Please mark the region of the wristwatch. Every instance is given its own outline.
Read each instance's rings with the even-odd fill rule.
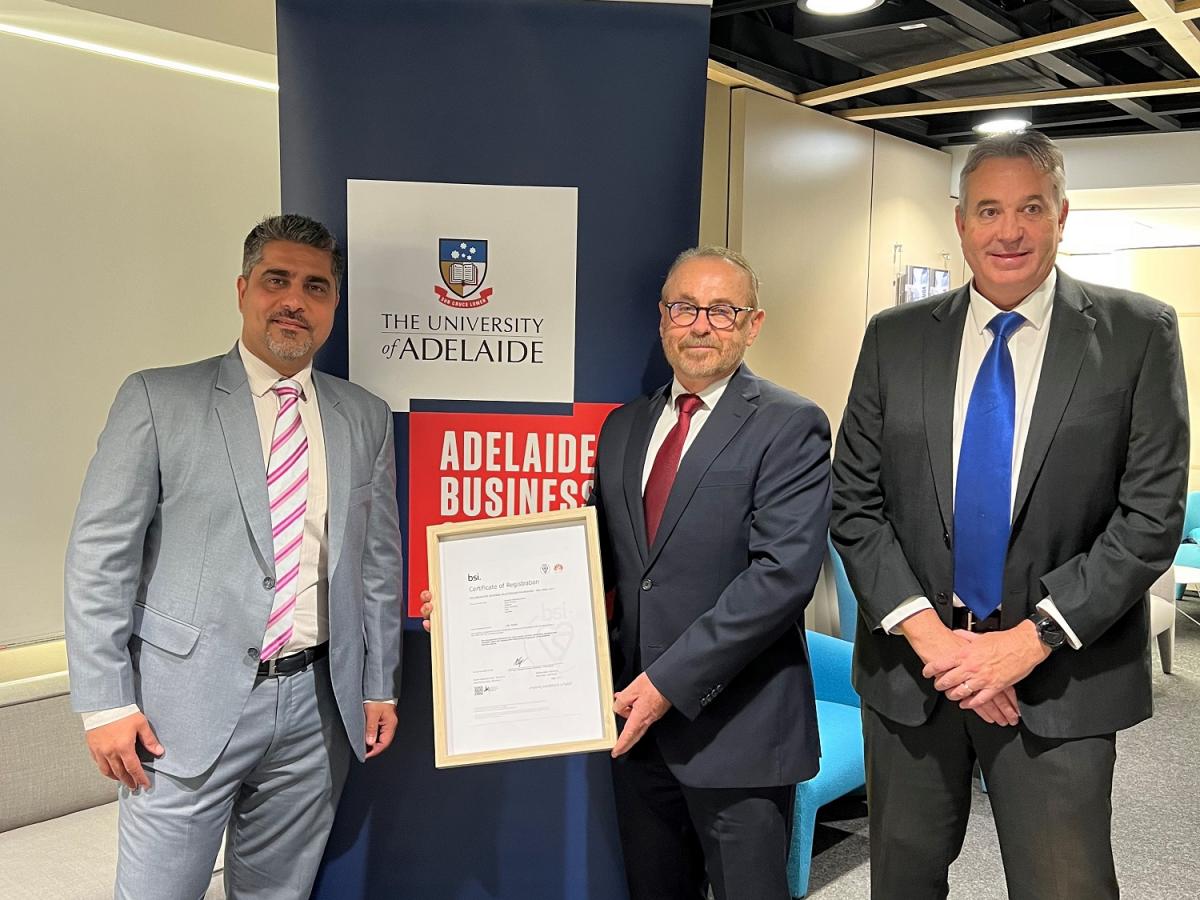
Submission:
[[[1059,623],[1050,616],[1043,613],[1038,612],[1028,617],[1036,628],[1038,637],[1042,644],[1052,651],[1059,649],[1066,642],[1066,635]]]

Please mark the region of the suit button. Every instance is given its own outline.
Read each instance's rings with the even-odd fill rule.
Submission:
[[[949,597],[947,593],[943,591],[939,591],[936,595],[935,599],[937,604],[944,605],[949,602]]]
[[[649,578],[645,578],[641,584],[641,588],[643,591],[647,591],[651,590],[653,586],[653,581]]]
[[[951,546],[951,541],[948,532],[944,531],[943,534],[943,538],[945,546],[949,549]]]
[[[274,589],[275,585],[275,578],[271,576],[266,576],[263,580],[262,584],[264,589],[269,590]]]
[[[259,649],[252,647],[247,649],[246,654],[249,659],[255,660],[259,658]]]

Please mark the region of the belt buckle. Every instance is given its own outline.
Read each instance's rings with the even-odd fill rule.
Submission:
[[[273,657],[268,662],[267,677],[276,677],[277,673],[277,663],[278,657]]]
[[[966,630],[969,632],[974,632],[976,621],[973,611],[969,608],[967,610],[967,617]]]

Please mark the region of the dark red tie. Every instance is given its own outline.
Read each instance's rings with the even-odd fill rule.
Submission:
[[[653,544],[679,464],[683,447],[688,433],[692,415],[703,403],[695,394],[682,394],[676,400],[678,419],[658,451],[648,478],[643,497],[648,546]]]

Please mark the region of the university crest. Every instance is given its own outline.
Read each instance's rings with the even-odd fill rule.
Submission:
[[[451,239],[443,238],[439,240],[439,267],[444,286],[433,287],[440,303],[457,308],[476,308],[487,304],[493,292],[492,288],[483,288],[487,265],[487,241],[456,238]]]

